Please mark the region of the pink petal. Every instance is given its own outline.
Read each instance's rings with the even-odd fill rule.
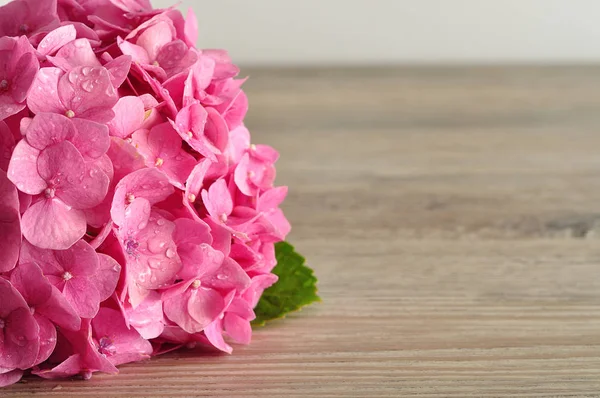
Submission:
[[[231,346],[226,343],[223,338],[223,331],[222,320],[218,319],[209,325],[204,329],[204,333],[212,345],[216,348],[224,352],[231,354],[233,350]]]
[[[50,297],[46,303],[37,307],[36,312],[42,315],[63,328],[74,331],[79,330],[81,326],[81,319],[77,314],[74,308],[69,304],[64,296],[56,287],[52,286],[52,292]]]
[[[123,55],[107,63],[105,67],[109,72],[111,80],[113,87],[117,88],[121,86],[125,81],[128,75],[131,68],[132,61],[132,57],[127,55]]]
[[[156,61],[162,67],[169,77],[179,73],[188,71],[198,60],[198,55],[196,51],[191,49],[181,40],[174,40],[161,48],[157,56]]]
[[[230,158],[232,163],[236,164],[240,161],[242,157],[250,147],[250,134],[248,130],[245,126],[242,125],[237,128],[230,131],[229,136],[229,140],[228,147],[226,153]]]
[[[37,162],[40,155],[40,151],[32,147],[25,140],[21,140],[16,146],[13,152],[11,160],[9,165],[7,174],[10,181],[15,184],[18,189],[23,192],[32,195],[38,195],[46,189],[47,185],[44,179],[39,175],[38,171]]]
[[[226,313],[223,321],[223,325],[225,330],[230,337],[236,342],[240,344],[250,344],[251,341],[252,331],[249,321],[243,318],[238,315],[231,313]]]
[[[148,200],[151,205],[159,202],[167,198],[174,192],[174,188],[163,174],[154,169],[141,169],[130,174],[121,180],[117,185],[111,209],[111,215],[114,223],[118,225],[123,225],[125,209],[132,198],[144,198]]]
[[[203,186],[205,177],[211,165],[210,160],[204,159],[199,162],[194,168],[190,174],[187,180],[186,185],[185,195],[183,199],[184,204],[189,210],[191,214],[197,217],[196,211],[193,206],[193,203],[199,198],[200,192]]]
[[[93,318],[97,313],[99,309],[100,299],[100,294],[92,282],[88,278],[82,277],[74,277],[74,278],[66,282],[63,290],[63,294],[67,301],[75,310],[77,314],[82,318]]]
[[[248,99],[246,94],[242,90],[235,99],[231,103],[227,110],[224,113],[224,118],[227,123],[228,129],[234,129],[238,127],[242,124],[245,117],[248,111]]]
[[[122,138],[127,138],[135,131],[140,128],[144,121],[145,115],[144,104],[140,98],[132,96],[126,96],[119,99],[113,110],[115,114],[115,118],[108,123],[110,135]]]
[[[231,213],[233,209],[233,202],[226,183],[224,179],[220,179],[211,185],[208,191],[203,190],[202,194],[202,198],[206,208],[210,215],[214,217],[214,218],[223,222],[227,221],[227,218]]]
[[[99,253],[98,255],[99,263],[98,272],[94,275],[93,282],[99,293],[101,302],[109,298],[115,291],[121,272],[121,267],[119,263],[111,257],[107,255]]]
[[[57,191],[57,196],[67,204],[77,209],[90,209],[100,204],[106,196],[110,182],[109,178],[103,170],[94,162],[89,162],[85,164],[85,171],[79,179],[79,184],[75,184],[66,186]]]
[[[109,131],[106,125],[83,119],[76,118],[72,120],[77,132],[71,141],[84,158],[92,159],[96,159],[107,153],[110,143]]]
[[[81,354],[74,354],[64,361],[58,365],[51,369],[45,370],[35,370],[31,373],[43,378],[50,379],[63,378],[76,375],[81,372]]]
[[[49,61],[55,66],[60,68],[66,72],[81,66],[94,67],[100,67],[101,65],[96,56],[92,48],[88,39],[80,38],[69,43],[62,47],[54,57],[48,57]]]
[[[121,50],[123,54],[131,57],[132,61],[142,64],[148,64],[151,62],[148,54],[146,50],[142,47],[138,45],[119,39],[118,44],[119,49]]]
[[[73,277],[93,277],[99,270],[99,260],[95,251],[88,243],[83,240],[80,240],[70,248],[67,250],[53,252],[56,260],[62,267],[65,271],[69,271]],[[43,266],[41,266],[43,271],[47,276],[48,270]]]
[[[112,85],[108,71],[102,67],[79,66],[73,69],[60,78],[58,85],[58,93],[62,103],[67,110],[72,111],[74,116],[80,118],[88,119],[102,123],[110,121],[114,116],[112,108],[117,102],[118,97]]]
[[[73,25],[65,25],[54,30],[47,34],[38,46],[38,52],[43,55],[48,55],[53,53],[68,43],[76,39],[77,32]]]
[[[231,231],[220,224],[218,224],[208,217],[205,222],[210,226],[213,239],[212,247],[220,251],[226,255],[229,255],[231,249],[232,235]]]
[[[192,103],[198,101],[193,97],[194,93],[190,90],[194,87],[191,85],[192,75],[191,69],[189,72],[183,72],[172,76],[163,83],[163,87],[168,90],[170,96],[178,107],[184,107],[189,105]]]
[[[30,53],[22,56],[19,60],[16,66],[16,73],[12,80],[11,94],[14,100],[18,103],[24,102],[31,87],[37,72],[39,68],[39,64],[34,54]]]
[[[68,141],[63,141],[45,149],[41,152],[37,161],[37,167],[39,175],[46,181],[54,181],[54,186],[57,190],[68,189],[78,186],[85,171],[85,163],[83,158],[72,143]]]
[[[242,156],[240,161],[236,167],[234,175],[234,179],[237,186],[242,193],[249,196],[254,196],[258,191],[257,187],[254,186],[249,179],[250,167],[250,161],[251,163],[250,155],[247,153]]]
[[[23,104],[16,103],[12,97],[8,94],[0,94],[0,120],[4,120],[12,116],[17,114],[25,109],[27,107]]]
[[[15,146],[15,140],[13,135],[6,123],[4,121],[0,121],[0,170],[7,171],[11,156]]]
[[[13,285],[21,294],[29,306],[34,308],[47,302],[52,294],[52,286],[49,281],[45,278],[39,266],[33,263],[21,263],[12,273],[10,277],[10,281]]]
[[[190,293],[186,291],[185,293],[168,299],[163,299],[163,307],[165,316],[172,322],[176,324],[188,333],[195,333],[202,330],[192,317],[191,318],[187,312],[187,305]]]
[[[11,370],[7,370],[3,371],[0,367],[0,387],[5,387],[16,383],[21,380],[23,375],[24,371],[19,369]]]
[[[113,365],[118,365],[131,362],[138,361],[149,358],[152,351],[152,346],[150,342],[141,337],[137,331],[126,327],[122,314],[118,311],[107,308],[101,308],[97,316],[92,322],[94,336],[98,342],[98,348],[101,354],[104,354]]]
[[[57,335],[56,329],[53,323],[46,318],[38,314],[34,314],[34,318],[39,326],[39,338],[40,342],[38,354],[36,359],[34,363],[36,365],[41,363],[47,360],[50,356],[54,350],[56,345]]]
[[[4,322],[5,326],[2,334],[0,334],[0,367],[12,369],[19,368],[26,369],[33,366],[39,350],[39,326],[31,314],[26,302],[15,288],[6,280],[0,277],[0,317]]]
[[[175,220],[175,229],[173,235],[173,239],[177,245],[180,245],[190,243],[196,245],[203,243],[210,244],[212,243],[212,237],[210,233],[210,228],[206,223],[202,221],[183,218]]]
[[[145,49],[148,55],[150,61],[156,60],[161,47],[172,41],[174,29],[172,25],[165,21],[161,21],[146,29],[137,39],[137,45]]]
[[[196,289],[190,288],[190,298],[188,302],[187,309],[190,315],[203,329],[219,317],[219,315],[223,313],[233,297],[232,293],[226,297],[224,297],[215,290],[202,287]]]
[[[43,112],[47,112],[63,114],[65,110],[58,95],[58,86],[59,80],[62,75],[62,71],[57,68],[41,68],[38,72],[32,84],[32,87],[27,98],[27,105],[32,112],[36,114]]]
[[[185,35],[186,41],[189,46],[194,46],[196,43],[198,35],[198,22],[195,14],[192,8],[190,7],[187,14],[185,22]]]
[[[141,304],[134,309],[130,308],[125,311],[131,326],[136,329],[141,336],[146,339],[152,339],[160,336],[164,329],[165,319],[164,321],[163,304],[159,293],[152,291]]]
[[[208,115],[204,133],[213,145],[221,151],[224,151],[227,146],[228,141],[229,137],[229,129],[225,119],[213,108],[206,108]]]
[[[41,248],[60,250],[69,248],[82,237],[83,237],[86,231],[86,222],[85,215],[82,211],[74,209],[66,205],[62,201],[55,199],[50,199],[46,200],[41,200],[32,205],[23,216],[21,225],[23,236],[31,243]]]
[[[201,279],[203,284],[206,280],[206,274],[211,276],[222,267],[224,260],[224,255],[220,251],[213,249],[210,245],[203,243],[199,245],[187,244],[180,246],[179,251],[182,260],[184,264],[184,268],[178,274],[179,278],[192,282],[196,279]]]
[[[149,148],[157,157],[168,158],[172,158],[176,156],[181,152],[182,146],[182,141],[177,133],[169,123],[163,123],[153,128],[150,132],[148,138],[148,144]]]
[[[268,164],[272,164],[276,163],[279,157],[279,153],[273,148],[269,146],[265,145],[256,145],[256,149],[253,151],[253,155],[264,162]]]
[[[134,222],[130,224],[127,218],[122,233],[122,243],[127,256],[127,260],[137,284],[147,289],[157,289],[173,282],[177,273],[181,267],[181,263],[175,244],[172,239],[175,224],[165,219],[154,211],[146,223],[140,223]],[[129,242],[135,242],[134,246]]]
[[[254,320],[256,317],[252,307],[249,302],[242,298],[236,297],[231,303],[227,310],[227,313],[232,313],[237,315],[246,320]]]
[[[288,187],[276,187],[278,188],[273,188],[261,194],[258,200],[257,209],[259,211],[265,211],[276,208],[282,203],[287,195],[288,191]]]
[[[185,182],[188,177],[197,163],[193,156],[181,150],[181,154],[170,159],[164,160],[164,163],[158,169],[162,171],[169,179],[170,182],[179,189],[185,189]]]
[[[3,253],[0,257],[0,273],[12,270],[15,266],[18,260],[21,243],[21,234],[19,200],[18,194],[16,188],[8,179],[5,173],[0,170],[0,235],[3,239],[0,239],[0,253]]]
[[[278,279],[277,275],[271,274],[267,274],[263,275],[260,275],[253,277],[250,287],[245,291],[243,295],[245,300],[249,302],[251,307],[253,308],[257,305],[264,290],[276,283]]]
[[[125,141],[115,137],[111,137],[111,144],[107,153],[113,164],[114,170],[114,180],[119,181],[129,174],[144,167],[144,159],[136,150],[132,145]]]
[[[251,284],[251,280],[241,266],[227,256],[223,262],[220,268],[216,270],[210,275],[206,275],[202,280],[203,284],[212,288],[224,291],[236,290],[241,293]]]
[[[239,74],[239,68],[231,63],[231,59],[228,54],[226,50],[203,50],[203,55],[207,56],[214,60],[215,64],[214,79],[226,79],[234,77]]]
[[[100,232],[90,243],[90,244],[94,249],[98,249],[105,241],[112,232],[113,225],[111,220],[105,225],[103,226]]]
[[[26,133],[27,142],[33,147],[39,150],[43,150],[49,146],[59,143],[66,140],[72,140],[76,133],[75,127],[71,121],[65,116],[53,113],[38,113],[27,126]]]
[[[204,134],[204,130],[208,119],[208,111],[199,104],[195,103],[182,109],[177,115],[174,124],[175,129],[179,134],[192,148],[213,161],[217,161],[215,153],[219,153],[219,149],[212,144]]]

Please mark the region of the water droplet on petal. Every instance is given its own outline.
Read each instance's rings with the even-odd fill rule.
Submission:
[[[165,224],[165,220],[164,219],[160,219],[156,222],[158,226],[163,226]]]
[[[175,257],[175,252],[170,248],[168,249],[167,250],[165,254],[167,258],[171,259]]]
[[[89,80],[86,80],[81,83],[81,88],[85,91],[89,93],[90,93],[94,90],[95,86],[95,84],[93,81]]]
[[[165,249],[166,245],[166,242],[162,239],[158,237],[157,237],[150,239],[147,244],[148,250],[152,253],[156,254],[163,253]]]
[[[157,269],[161,267],[162,263],[162,261],[158,259],[154,258],[149,258],[148,261],[149,266],[152,268]]]
[[[221,280],[225,280],[227,277],[226,275],[222,274],[218,274],[217,277],[217,279]]]

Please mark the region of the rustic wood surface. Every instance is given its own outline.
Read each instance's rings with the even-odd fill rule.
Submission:
[[[202,396],[241,397],[263,396],[284,397],[497,397],[600,396],[600,80],[600,67],[564,67],[556,68],[424,68],[332,70],[251,70],[247,90],[252,104],[248,122],[257,142],[268,143],[281,150],[278,182],[292,187],[285,209],[294,228],[289,240],[307,257],[318,275],[323,302],[257,331],[251,346],[237,347],[232,356],[178,353],[123,367],[119,376],[95,375],[91,381],[41,381],[33,378],[1,391],[1,397],[34,395],[64,397],[68,396],[173,397]]]

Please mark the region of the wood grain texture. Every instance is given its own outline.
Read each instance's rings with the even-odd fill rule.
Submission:
[[[232,356],[174,353],[139,364],[122,366],[119,376],[96,375],[91,381],[41,381],[32,379],[1,391],[2,397],[30,396],[176,397],[199,396],[246,397],[395,397],[412,395],[422,397],[600,397],[600,83],[600,67],[563,67],[559,68],[429,68],[330,70],[253,70],[247,88],[252,106],[248,121],[256,142],[271,144],[281,150],[278,182],[292,187],[284,208],[295,229],[289,238],[308,259],[320,278],[320,292],[324,302],[256,331],[252,345],[236,348]]]

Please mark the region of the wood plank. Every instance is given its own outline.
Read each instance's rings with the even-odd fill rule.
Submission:
[[[319,70],[257,70],[247,85],[252,107],[248,123],[257,142],[268,143],[280,149],[279,182],[292,187],[285,209],[294,227],[290,239],[316,269],[324,302],[256,331],[250,347],[236,347],[233,356],[188,352],[170,354],[139,364],[125,365],[118,376],[95,375],[91,381],[40,381],[32,378],[2,391],[2,396],[114,396],[141,397],[224,396],[346,397],[350,396],[495,397],[600,396],[600,254],[596,240],[600,233],[600,111],[600,68],[564,67],[560,68],[466,68]]]

